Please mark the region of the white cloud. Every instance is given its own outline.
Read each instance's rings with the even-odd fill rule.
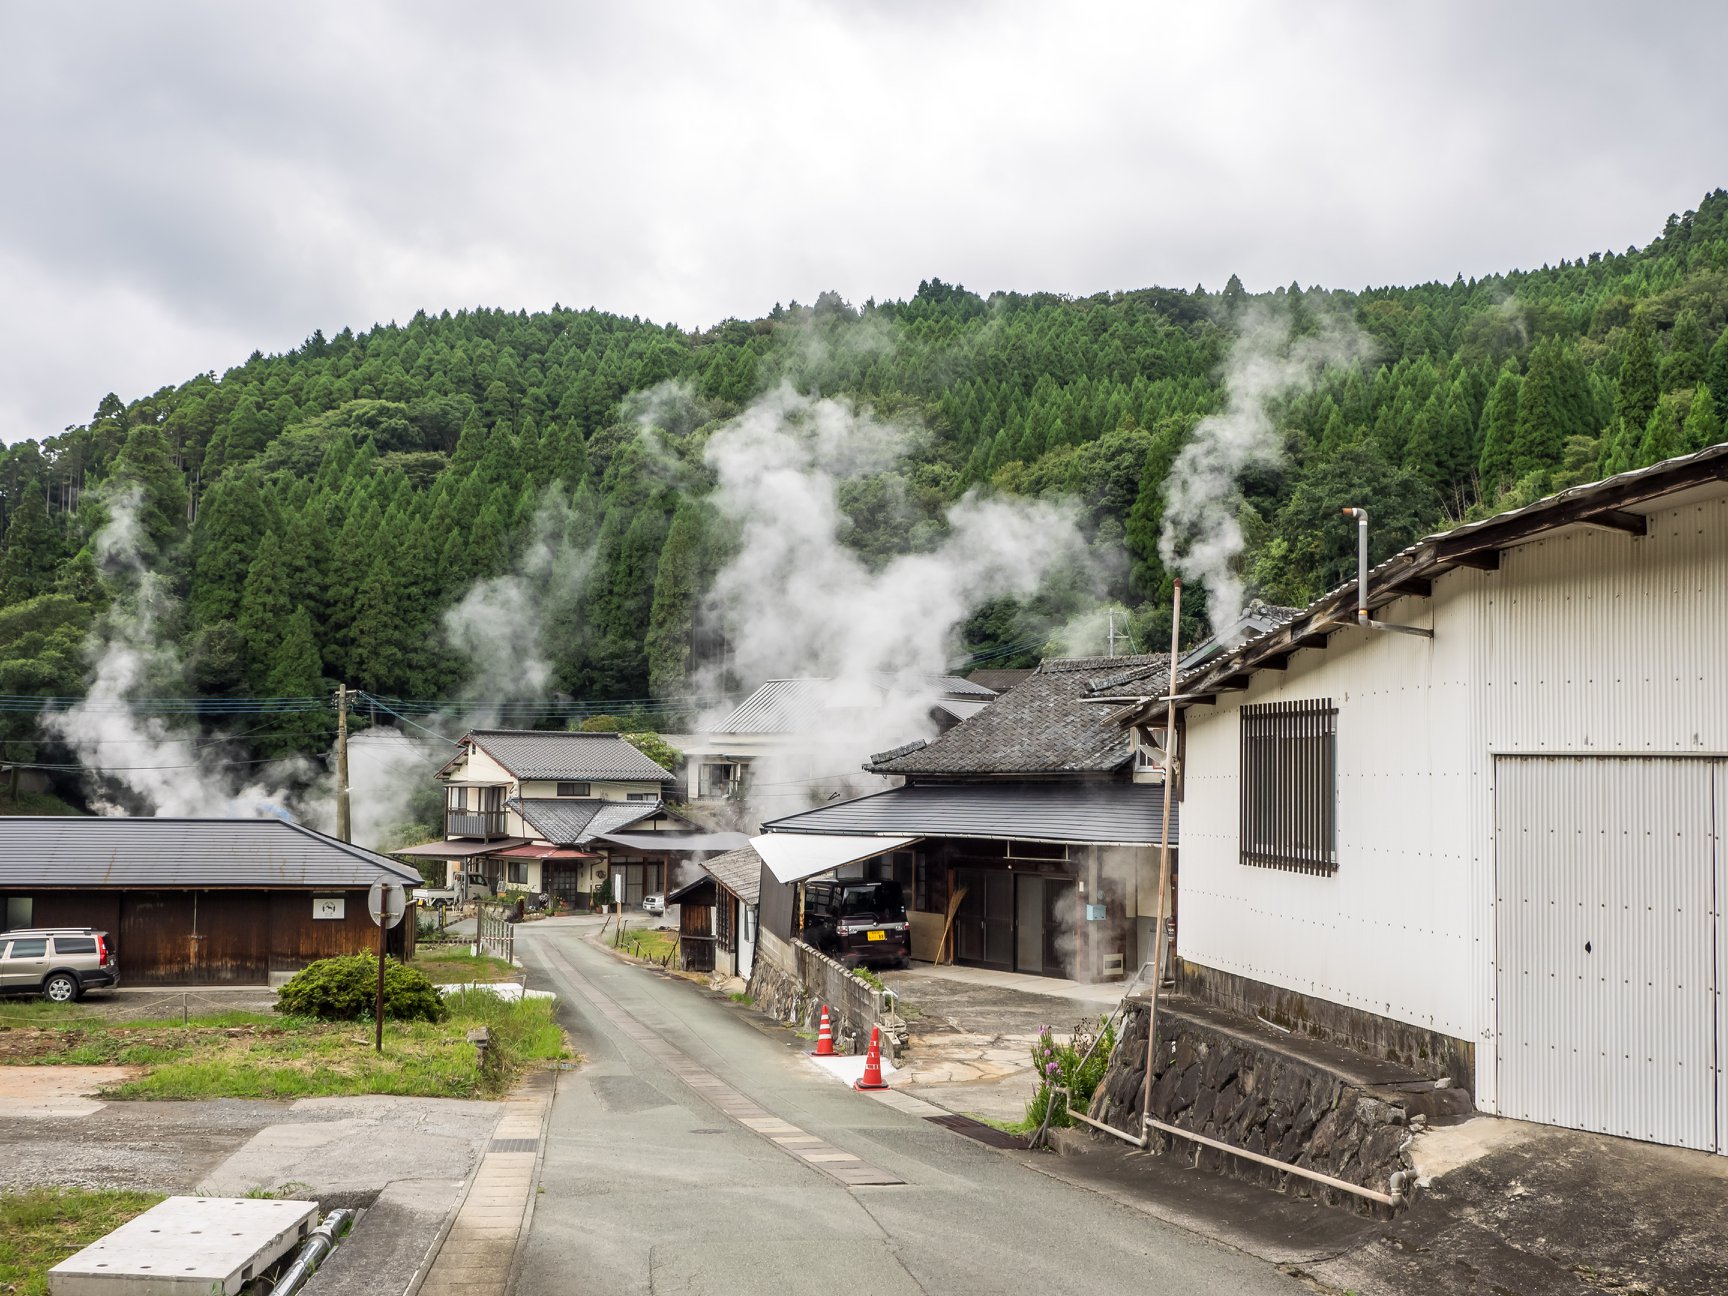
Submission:
[[[832,287],[854,299],[905,295],[930,274],[984,291],[1219,285],[1234,271],[1255,289],[1297,280],[1343,287],[1478,274],[1643,241],[1720,180],[1728,91],[1711,66],[1728,21],[1715,6],[1686,16],[1687,37],[1589,5],[958,5],[703,4],[650,6],[384,4],[277,9],[213,4],[13,6],[0,13],[0,163],[11,197],[0,209],[0,263],[9,311],[0,331],[0,439],[41,436],[86,417],[107,389],[128,397],[341,327],[409,317],[418,307],[590,305],[698,327]],[[1604,94],[1593,68],[1613,68],[1614,94]]]

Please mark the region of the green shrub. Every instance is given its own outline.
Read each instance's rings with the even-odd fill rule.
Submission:
[[[1115,1027],[1106,1019],[1100,1037],[1090,1019],[1081,1019],[1067,1044],[1056,1042],[1048,1025],[1043,1026],[1030,1052],[1040,1081],[1027,1110],[1026,1124],[1030,1129],[1044,1125],[1047,1110],[1050,1114],[1049,1125],[1064,1129],[1072,1124],[1068,1111],[1068,1099],[1054,1090],[1058,1086],[1069,1091],[1078,1110],[1084,1111],[1106,1071],[1115,1043]]]
[[[355,1020],[373,1017],[379,965],[376,956],[366,953],[318,960],[295,975],[280,991],[275,1010],[285,1015],[330,1020]],[[385,1017],[400,1020],[443,1021],[448,1012],[440,992],[424,974],[388,957],[385,968]]]

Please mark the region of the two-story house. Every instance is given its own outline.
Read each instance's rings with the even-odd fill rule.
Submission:
[[[623,902],[636,906],[645,894],[664,891],[678,861],[703,852],[729,849],[742,842],[733,835],[703,834],[667,807],[662,796],[675,777],[617,734],[488,729],[471,731],[460,740],[458,753],[435,775],[443,789],[445,839],[398,853],[447,861],[452,886],[460,876],[483,875],[490,890],[545,893],[570,904],[582,904],[609,877],[621,882]]]
[[[751,827],[749,809],[785,809],[795,794],[782,787],[758,794],[751,790],[752,769],[774,759],[797,761],[812,748],[812,735],[821,735],[823,748],[834,733],[858,734],[859,749],[848,756],[859,761],[876,745],[934,737],[977,713],[996,695],[992,688],[952,676],[882,676],[858,683],[824,678],[769,679],[729,711],[700,726],[697,733],[674,735],[669,739],[685,753],[685,798],[713,813],[729,803],[740,806],[739,822]],[[858,782],[851,760],[836,763],[832,789]],[[754,807],[741,807],[746,798],[762,803]]]

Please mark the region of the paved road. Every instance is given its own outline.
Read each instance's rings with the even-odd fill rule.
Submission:
[[[518,1296],[582,1293],[820,1294],[1149,1292],[1289,1296],[1304,1289],[1267,1265],[1025,1168],[1017,1159],[848,1089],[810,1068],[785,1037],[758,1028],[747,1014],[686,983],[622,964],[581,939],[582,926],[560,923],[521,928],[516,948],[529,969],[529,984],[558,991],[566,1025],[587,1062],[562,1078],[550,1125],[532,1228],[519,1256]]]

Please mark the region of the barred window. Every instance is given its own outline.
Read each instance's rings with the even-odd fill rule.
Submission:
[[[1240,850],[1242,864],[1324,875],[1336,872],[1336,709],[1328,698],[1244,706],[1241,710]]]

